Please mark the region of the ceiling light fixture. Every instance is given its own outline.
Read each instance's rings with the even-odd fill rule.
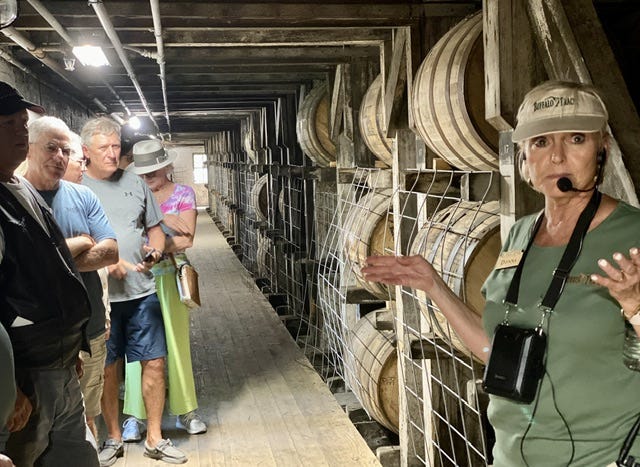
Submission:
[[[141,125],[141,120],[136,116],[132,116],[128,121],[128,125],[134,130],[136,130],[140,129]]]
[[[70,58],[66,56],[65,55],[63,59],[65,66],[65,70],[70,71],[74,71],[75,69],[75,63],[76,59],[74,58]]]
[[[72,49],[73,53],[81,63],[85,66],[101,67],[110,65],[103,51],[100,46],[94,46],[86,45],[84,46],[77,46]]]

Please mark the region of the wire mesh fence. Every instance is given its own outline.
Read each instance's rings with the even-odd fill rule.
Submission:
[[[483,309],[482,283],[495,262],[500,246],[500,233],[497,174],[490,172],[409,170],[393,180],[391,169],[342,169],[336,181],[318,181],[305,177],[250,169],[234,170],[221,164],[210,168],[216,181],[216,212],[228,231],[236,229],[244,266],[250,271],[321,376],[332,386],[337,381],[352,391],[371,418],[402,438],[407,457],[429,466],[468,466],[491,465],[492,431],[486,419],[487,398],[477,387],[483,369],[448,323],[444,312],[422,291],[368,282],[360,271],[369,255],[421,255],[432,264],[450,287],[479,316]]]

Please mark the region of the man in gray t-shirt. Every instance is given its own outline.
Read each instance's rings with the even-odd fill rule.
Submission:
[[[128,362],[141,361],[143,397],[147,412],[148,422],[144,456],[172,463],[186,463],[186,456],[161,435],[161,420],[165,399],[164,365],[167,353],[161,309],[155,290],[155,283],[150,268],[162,258],[166,238],[160,226],[163,215],[152,193],[142,179],[134,174],[118,168],[120,152],[120,126],[110,118],[100,117],[87,122],[81,132],[84,153],[87,158],[87,170],[82,183],[94,191],[100,200],[117,237],[120,259],[118,263],[109,267],[109,296],[111,303],[111,334],[108,342],[102,407],[108,434],[99,455],[101,466],[111,465],[124,454],[119,414],[117,361],[126,356]]]

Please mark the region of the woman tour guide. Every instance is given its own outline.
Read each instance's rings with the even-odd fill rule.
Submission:
[[[482,288],[487,302],[482,317],[478,317],[448,287],[432,266],[420,256],[371,256],[362,272],[368,280],[425,290],[469,349],[489,366],[483,381],[490,396],[488,417],[496,433],[493,467],[540,466],[606,466],[616,461],[624,441],[640,412],[640,372],[627,368],[622,359],[626,328],[634,339],[640,330],[640,210],[625,203],[598,192],[611,136],[607,129],[608,114],[605,105],[593,86],[550,80],[530,90],[519,109],[513,139],[520,147],[517,155],[521,177],[545,199],[543,212],[518,219],[509,232],[495,266]],[[516,347],[527,339],[535,340],[542,353],[532,356],[532,367],[540,366],[539,376],[532,377],[530,398],[498,386],[523,362],[511,357],[522,350]],[[631,449],[631,456],[640,457],[640,439]]]

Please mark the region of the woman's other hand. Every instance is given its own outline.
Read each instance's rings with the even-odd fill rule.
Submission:
[[[610,295],[617,300],[626,316],[629,317],[634,314],[640,304],[640,250],[634,247],[630,249],[628,257],[621,253],[617,252],[613,254],[613,258],[615,265],[605,259],[599,259],[598,265],[604,273],[603,275],[594,274],[590,275],[593,282],[604,287],[608,288]]]
[[[433,266],[429,263],[421,256],[417,255],[413,256],[371,256],[366,259],[366,266],[361,269],[367,281],[380,282],[392,285],[400,285],[409,287],[427,292],[432,289],[439,277]]]

